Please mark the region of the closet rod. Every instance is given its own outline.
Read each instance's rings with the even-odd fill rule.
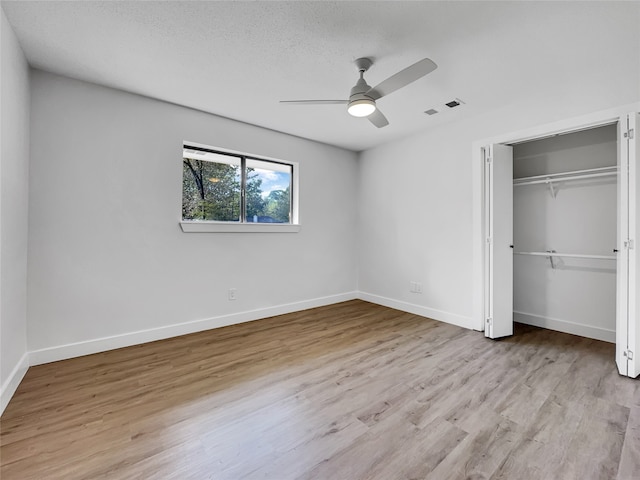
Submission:
[[[609,176],[617,175],[617,167],[604,167],[592,169],[552,174],[518,178],[514,180],[514,186],[546,183],[550,183],[558,181],[576,180],[589,178]]]
[[[561,176],[588,173],[592,173],[612,171],[617,171],[617,166],[609,166],[607,167],[602,167],[564,172],[549,174],[545,174],[533,176],[524,177],[513,179],[516,180],[524,179],[526,180]]]
[[[572,254],[552,252],[514,252],[514,254],[521,255],[541,256],[546,257],[563,257],[582,258],[591,259],[614,260],[618,257],[614,256],[602,255],[578,254]]]
[[[558,178],[548,178],[540,180],[528,181],[518,182],[514,182],[514,186],[526,185],[541,184],[572,180],[576,180],[599,177],[612,176],[617,175],[615,171],[610,173],[606,173],[588,174],[578,176]]]

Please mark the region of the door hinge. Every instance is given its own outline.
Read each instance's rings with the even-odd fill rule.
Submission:
[[[633,139],[634,137],[634,129],[630,129],[626,132],[624,132],[624,137],[629,139]]]
[[[631,350],[627,350],[623,352],[623,356],[627,357],[628,360],[633,360],[633,352]]]
[[[488,156],[487,158],[486,156],[486,163],[490,163],[489,164],[492,162],[492,158]]]
[[[491,317],[487,317],[485,321],[485,326],[484,330],[485,332],[485,336],[492,338],[493,334],[493,320]]]
[[[492,245],[493,241],[492,237],[487,237],[486,239],[486,243],[490,245],[491,243]]]
[[[634,240],[632,239],[628,239],[623,242],[624,247],[628,249],[634,249]]]

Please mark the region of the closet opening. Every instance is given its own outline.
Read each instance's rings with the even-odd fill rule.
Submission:
[[[513,321],[615,343],[616,313],[617,207],[617,124],[604,126],[512,144],[513,152]]]

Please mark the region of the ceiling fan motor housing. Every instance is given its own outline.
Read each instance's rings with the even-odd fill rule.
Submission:
[[[351,98],[355,95],[362,94],[364,94],[370,90],[371,90],[371,88],[366,82],[362,76],[361,77],[356,84],[351,90],[350,94],[350,98]],[[369,98],[371,97],[366,97]]]
[[[376,108],[375,100],[366,94],[371,88],[366,82],[363,77],[364,70],[360,70],[360,78],[356,84],[351,90],[347,109],[350,114],[358,117],[367,116],[373,112]]]
[[[363,93],[355,93],[350,96],[349,103],[350,104],[357,101],[366,101],[373,102],[374,105],[376,103],[375,102],[372,98],[367,95]]]

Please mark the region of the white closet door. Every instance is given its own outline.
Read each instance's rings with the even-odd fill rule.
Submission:
[[[512,335],[513,331],[513,174],[513,148],[505,145],[493,144],[484,149],[485,159],[484,163],[485,171],[485,272],[486,277],[485,302],[485,337],[496,338]]]
[[[640,116],[637,112],[628,116],[628,128],[627,135],[628,147],[629,179],[629,235],[626,247],[629,259],[628,268],[628,340],[627,359],[628,371],[627,375],[634,378],[640,375],[640,313],[637,302],[638,290],[638,273],[640,269],[640,259],[638,253],[638,240],[640,236],[640,226],[637,217],[640,210],[640,198],[638,194],[638,186],[640,182],[640,173],[638,169],[640,162],[640,151],[638,137],[638,127],[640,127]]]
[[[640,150],[637,137],[640,124],[639,114],[635,113],[619,120],[619,143],[620,147],[619,160],[618,205],[618,239],[616,327],[616,362],[620,374],[635,378],[640,374],[640,313],[637,302],[638,290],[638,273],[640,269],[640,260],[637,252],[640,227],[637,217],[640,207],[638,192],[638,185],[640,185],[640,173],[638,169],[640,162]]]
[[[627,357],[628,341],[629,306],[628,302],[629,296],[629,260],[628,251],[625,245],[629,235],[629,144],[626,137],[628,128],[627,118],[621,118],[618,124],[618,143],[619,147],[618,160],[617,225],[617,263],[616,298],[616,363],[620,374],[626,376],[628,372],[628,361]]]

